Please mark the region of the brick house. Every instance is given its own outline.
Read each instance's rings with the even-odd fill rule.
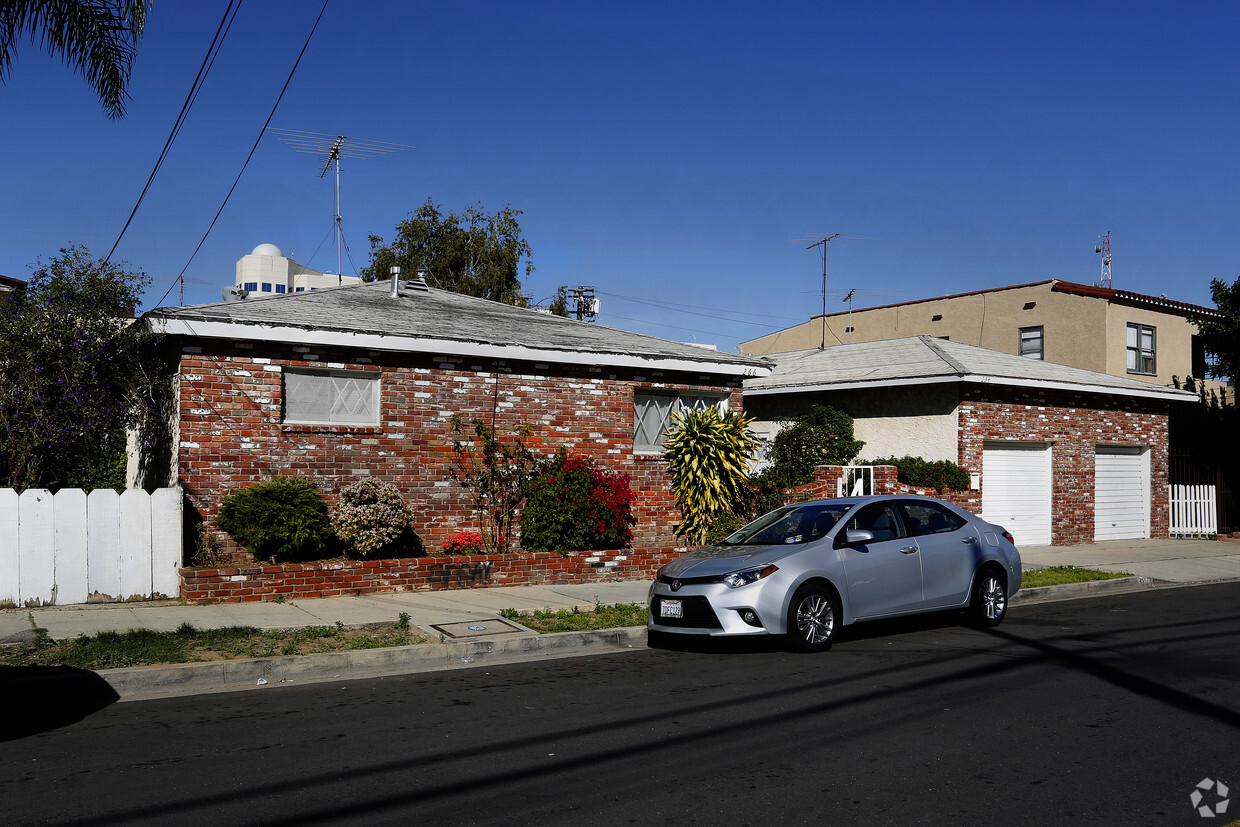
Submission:
[[[781,354],[773,357],[775,368],[769,375],[744,381],[744,410],[755,417],[755,430],[774,435],[780,419],[806,411],[813,404],[829,404],[852,414],[856,437],[866,441],[863,457],[914,455],[933,460],[952,460],[975,475],[983,518],[1007,526],[1020,545],[1065,545],[1109,539],[1168,536],[1167,446],[1169,406],[1196,401],[1194,394],[1137,380],[1055,364],[923,335],[910,338],[868,342]]]
[[[670,492],[659,446],[670,414],[685,405],[741,405],[741,379],[768,374],[765,361],[577,321],[434,289],[417,280],[366,284],[212,304],[151,310],[142,319],[164,337],[176,387],[168,448],[143,457],[143,486],[180,485],[191,504],[206,520],[214,516],[225,494],[285,473],[314,478],[330,502],[347,485],[366,476],[395,483],[415,514],[414,528],[432,550],[452,534],[478,527],[467,494],[451,475],[452,418],[484,420],[507,439],[519,425],[532,428],[527,445],[546,455],[560,448],[592,458],[604,469],[628,474],[637,497],[634,545],[676,545],[671,529],[680,516]]]

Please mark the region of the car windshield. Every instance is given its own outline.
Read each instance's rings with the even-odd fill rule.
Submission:
[[[738,530],[722,541],[722,545],[763,545],[805,543],[821,538],[833,527],[851,506],[812,504],[785,507],[766,514]]]

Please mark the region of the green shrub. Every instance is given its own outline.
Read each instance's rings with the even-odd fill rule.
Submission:
[[[731,512],[720,512],[714,516],[706,536],[706,544],[715,544],[720,542],[745,524],[744,520],[736,514]]]
[[[931,461],[919,457],[905,456],[880,458],[864,464],[869,465],[893,465],[897,467],[899,481],[914,486],[934,489],[939,492],[946,490],[967,490],[970,485],[970,474],[953,462],[945,460]]]
[[[216,520],[217,525],[245,547],[258,559],[274,562],[279,557],[294,557],[308,559],[324,555],[330,547],[332,533],[327,504],[318,493],[314,481],[294,476],[285,476],[239,490],[225,497]]]
[[[365,479],[348,486],[341,492],[340,500],[332,514],[331,523],[336,534],[352,554],[360,557],[381,556],[400,556],[406,553],[416,553],[421,550],[411,526],[412,514],[396,487],[387,482]]]
[[[757,445],[755,436],[747,429],[752,418],[733,411],[722,413],[715,407],[698,410],[686,410],[673,415],[673,426],[664,443],[664,452],[672,479],[672,488],[684,518],[675,530],[695,545],[704,545],[714,514],[729,510],[747,484],[747,466],[753,457]]]
[[[782,422],[783,428],[774,438],[769,456],[772,463],[770,474],[774,482],[781,487],[795,487],[812,481],[815,467],[821,465],[847,465],[859,454],[865,443],[854,438],[853,418],[845,412],[829,406],[815,405],[805,414]]]
[[[520,519],[522,547],[529,552],[612,549],[625,547],[632,542],[632,526],[636,521],[632,514],[633,493],[627,475],[600,471],[588,458],[569,457],[563,449],[542,462],[525,489],[527,499]]]

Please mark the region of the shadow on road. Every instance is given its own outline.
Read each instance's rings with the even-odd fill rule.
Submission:
[[[0,742],[14,740],[67,726],[103,709],[119,700],[117,693],[96,672],[64,666],[52,667],[0,667],[0,703],[3,707],[3,714],[0,718]]]

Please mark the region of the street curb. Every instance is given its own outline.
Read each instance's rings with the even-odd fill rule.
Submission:
[[[1013,606],[1104,595],[1127,593],[1161,587],[1186,584],[1177,584],[1141,576],[1127,577],[1088,581],[1018,590],[1010,599],[1009,605]]]
[[[553,658],[617,652],[646,646],[646,627],[625,627],[601,630],[544,634],[524,634],[484,640],[463,639],[437,643],[313,655],[238,660],[207,663],[124,668],[98,671],[98,675],[125,701],[242,690],[327,681],[377,677],[511,662],[536,657]]]
[[[647,647],[645,626],[590,631],[543,634],[525,633],[487,639],[458,639],[445,642],[324,654],[236,660],[196,664],[162,665],[104,670],[96,672],[124,702],[189,695],[261,689],[326,681],[380,677],[517,662],[524,660],[622,652]],[[1013,606],[1135,592],[1152,589],[1202,585],[1220,581],[1184,584],[1136,576],[1018,590],[1009,603]]]

